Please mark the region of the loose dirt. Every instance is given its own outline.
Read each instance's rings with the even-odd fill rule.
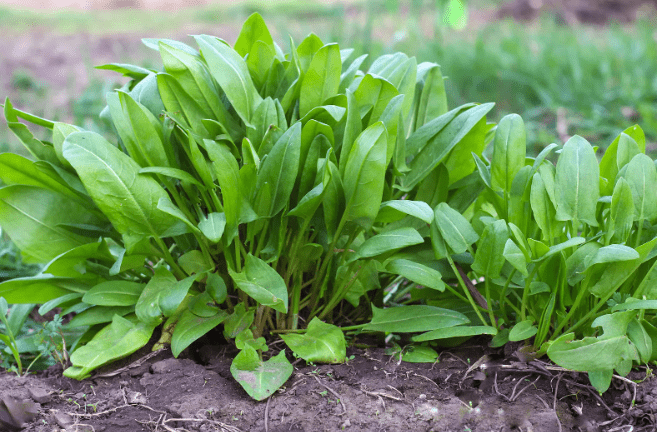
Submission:
[[[61,367],[21,378],[8,374],[0,375],[0,397],[17,403],[34,401],[37,414],[24,430],[29,432],[76,431],[270,431],[406,431],[546,431],[654,431],[657,408],[657,381],[652,377],[636,385],[632,380],[646,379],[646,370],[632,372],[626,380],[614,379],[612,389],[600,397],[589,385],[584,374],[566,373],[559,368],[539,360],[522,363],[508,349],[489,349],[483,339],[465,346],[442,351],[438,362],[431,364],[402,363],[398,354],[388,355],[383,347],[372,341],[362,341],[348,350],[349,362],[337,365],[315,365],[296,362],[294,374],[282,388],[265,402],[252,401],[230,374],[231,359],[236,353],[227,345],[194,345],[177,360],[167,351],[152,353],[141,351],[126,360],[120,369],[115,365],[82,382],[61,377]]]

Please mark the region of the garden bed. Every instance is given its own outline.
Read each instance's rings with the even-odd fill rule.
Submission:
[[[487,347],[485,338],[442,352],[436,364],[416,364],[400,361],[399,355],[389,355],[370,340],[348,350],[349,362],[339,365],[314,365],[296,362],[294,374],[278,392],[266,401],[258,402],[251,399],[230,375],[230,364],[235,354],[225,345],[208,345],[176,360],[169,351],[154,353],[142,350],[120,364],[115,364],[84,381],[63,378],[59,368],[20,378],[8,373],[0,376],[3,398],[30,399],[31,393],[42,402],[35,417],[24,430],[32,432],[65,429],[69,431],[153,431],[157,430],[224,431],[397,431],[402,430],[425,431],[625,431],[655,430],[654,416],[657,411],[657,387],[652,377],[636,385],[636,399],[633,405],[635,386],[614,378],[611,389],[600,397],[589,384],[586,375],[567,372],[541,360],[522,362],[508,348],[494,350]],[[645,370],[632,372],[627,378],[638,380],[646,377]]]

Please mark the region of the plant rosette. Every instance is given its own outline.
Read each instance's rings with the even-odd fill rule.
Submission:
[[[495,126],[485,121],[494,104],[466,104],[448,112],[440,66],[396,53],[373,59],[367,70],[361,70],[367,55],[349,61],[354,51],[321,41],[314,33],[285,53],[275,42],[259,14],[248,17],[234,46],[208,34],[195,36],[197,48],[169,39],[144,39],[145,45],[161,54],[162,71],[124,64],[101,65],[130,79],[124,87],[106,94],[107,106],[101,114],[116,133],[108,138],[73,125],[46,120],[4,104],[6,122],[32,155],[30,159],[10,153],[0,154],[0,224],[19,248],[26,262],[46,263],[39,275],[14,279],[0,284],[0,293],[10,303],[41,303],[76,315],[65,327],[80,329],[83,334],[71,344],[69,378],[84,379],[95,369],[132,353],[148,343],[157,327],[161,335],[154,349],[170,346],[175,356],[212,329],[222,325],[224,335],[242,349],[230,371],[252,397],[263,399],[286,381],[292,370],[284,353],[266,359],[263,335],[280,332],[294,354],[309,361],[345,362],[345,329],[384,332],[482,332],[462,313],[427,304],[385,308],[383,298],[403,284],[438,292],[455,289],[441,280],[446,257],[432,253],[437,218],[450,218],[470,208],[482,188],[472,155],[481,156]],[[52,140],[38,140],[19,119],[48,130]],[[463,253],[463,241],[444,235],[451,252]]]

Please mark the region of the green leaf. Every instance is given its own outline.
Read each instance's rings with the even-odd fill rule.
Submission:
[[[506,243],[509,238],[508,229],[505,220],[497,220],[491,224],[487,225],[482,234],[481,238],[479,239],[472,269],[485,277],[492,279],[499,277],[503,266],[505,262],[504,253]]]
[[[147,167],[139,169],[139,174],[143,174],[150,173],[159,174],[193,184],[201,188],[205,188],[197,179],[187,172],[176,168],[164,167]]]
[[[281,337],[292,351],[307,362],[330,363],[343,363],[346,359],[346,343],[342,332],[339,327],[331,324],[326,324],[316,317],[311,320],[308,326],[307,332],[303,334],[281,334]]]
[[[525,276],[529,275],[527,268],[528,260],[523,252],[512,239],[508,239],[505,244],[504,249],[502,254],[507,261],[518,271]]]
[[[321,48],[313,57],[308,69],[303,78],[299,102],[299,113],[300,117],[304,117],[312,108],[323,105],[324,101],[337,94],[340,82],[341,71],[342,67],[339,48],[338,44],[328,44]]]
[[[285,133],[276,143],[267,157],[262,162],[258,173],[256,187],[256,205],[255,210],[258,215],[264,217],[272,217],[279,213],[288,203],[298,174],[301,142],[301,122],[297,123],[288,129]],[[270,186],[264,189],[265,184]]]
[[[413,245],[423,243],[423,237],[414,229],[409,227],[405,227],[378,234],[369,238],[360,246],[356,252],[359,257],[363,258],[376,256],[381,254]]]
[[[24,303],[45,303],[56,298],[73,293],[73,292],[82,293],[86,292],[91,286],[75,278],[53,276],[49,274],[40,274],[35,276],[11,279],[0,283],[0,296],[4,297],[7,301],[13,304]]]
[[[625,245],[615,244],[602,247],[593,255],[588,263],[589,266],[596,264],[600,264],[625,261],[632,261],[640,258],[639,253],[634,249]]]
[[[190,221],[180,208],[179,208],[173,203],[169,197],[163,197],[159,199],[157,205],[157,209],[174,217],[182,222],[188,227],[191,232],[195,233],[199,233],[199,229]],[[176,234],[180,233],[180,228],[175,227],[175,232]],[[166,236],[170,233],[166,232],[163,236]]]
[[[410,338],[415,342],[419,342],[452,338],[459,337],[467,337],[481,335],[496,335],[497,331],[494,327],[488,326],[471,326],[459,325],[457,326],[434,330]]]
[[[528,339],[532,337],[537,334],[538,328],[534,325],[533,320],[526,320],[517,323],[510,331],[509,336],[509,340],[513,342],[522,341]]]
[[[235,358],[232,363],[230,369],[232,375],[235,379],[253,399],[260,401],[269,397],[285,383],[293,373],[294,369],[285,356],[285,350],[268,360],[263,362],[260,358],[256,350],[247,345]]]
[[[228,313],[223,310],[218,310],[216,315],[208,317],[200,317],[192,313],[192,310],[185,310],[176,324],[171,341],[171,347],[173,355],[177,358],[182,351],[195,341],[220,324],[228,318]]]
[[[256,12],[250,15],[244,23],[237,39],[234,45],[234,49],[240,56],[244,57],[251,52],[255,43],[259,41],[274,50],[274,43],[271,35],[266,25],[264,20],[260,14]]]
[[[46,262],[71,249],[96,240],[73,233],[65,228],[61,224],[104,225],[100,221],[78,202],[72,200],[64,195],[34,186],[13,185],[0,188],[0,223],[4,230],[25,255],[38,262]]]
[[[184,271],[190,275],[195,274],[200,274],[214,269],[214,264],[210,258],[205,256],[200,250],[192,250],[187,252],[179,258],[178,262]]]
[[[93,306],[75,315],[68,324],[69,327],[93,326],[97,324],[107,323],[112,321],[115,314],[123,317],[129,313],[133,313],[135,309],[134,306],[113,306],[109,307],[103,306]]]
[[[399,200],[394,200],[392,201],[387,201],[381,204],[376,220],[377,223],[390,223],[401,219],[407,215],[413,216],[429,224],[433,221],[434,213],[431,207],[425,201]]]
[[[493,144],[493,154],[491,164],[491,182],[493,190],[500,190],[509,193],[511,189],[512,182],[518,171],[525,165],[526,149],[526,134],[523,120],[518,114],[511,114],[504,117],[500,122],[497,127]]]
[[[547,354],[550,359],[557,364],[568,369],[582,372],[612,370],[617,367],[624,358],[632,358],[631,352],[629,346],[629,339],[625,336],[620,336],[603,339],[588,337],[581,340],[574,340],[574,333],[567,333],[560,337],[551,344],[547,350]]]
[[[209,214],[208,214],[206,218],[199,222],[198,227],[205,237],[213,243],[217,243],[221,240],[226,224],[226,216],[224,212],[220,213],[214,212]]]
[[[657,195],[655,192],[657,189],[657,172],[654,164],[650,157],[644,154],[638,154],[628,163],[626,172],[624,176],[630,187],[634,204],[635,215],[635,219],[641,221],[646,220],[653,221],[657,216]]]
[[[425,265],[405,259],[396,259],[387,264],[386,270],[394,274],[400,275],[417,284],[440,291],[445,291],[445,285],[442,280],[442,276],[439,271]]]
[[[458,312],[433,306],[421,305],[412,305],[401,307],[394,307],[386,309],[380,309],[372,305],[373,317],[370,323],[366,324],[362,329],[366,331],[376,331],[398,333],[418,332],[442,329],[468,323],[469,321],[466,316]]]
[[[613,224],[607,232],[607,242],[611,236],[612,238],[620,243],[626,242],[631,232],[635,211],[635,205],[633,199],[633,194],[632,189],[626,179],[620,177],[616,183],[611,200],[610,218]]]
[[[402,355],[402,361],[413,363],[435,363],[438,359],[438,353],[433,349],[429,347],[423,346],[415,346],[411,345],[405,349],[405,351]]]
[[[589,371],[588,373],[589,379],[592,385],[599,393],[603,393],[607,391],[610,386],[613,374],[613,370],[597,370],[595,371]]]
[[[82,300],[86,303],[93,305],[106,306],[131,306],[137,304],[139,298],[145,288],[144,284],[127,281],[108,281],[99,284],[92,288],[83,296]]]
[[[630,340],[636,347],[642,363],[647,363],[651,360],[653,349],[653,345],[652,340],[649,334],[638,319],[634,318],[628,325],[627,334]]]
[[[637,125],[634,125],[623,131],[609,146],[606,150],[600,162],[600,170],[601,176],[607,180],[606,184],[606,188],[602,191],[602,195],[610,195],[615,184],[619,169],[617,160],[619,143],[624,134],[638,144],[640,152],[645,153],[645,135],[641,128]]]
[[[446,113],[448,108],[444,81],[439,64],[425,62],[418,65],[417,70],[416,104],[415,123],[413,130],[418,129],[432,120]]]
[[[415,156],[409,165],[410,170],[402,179],[400,190],[406,192],[411,190],[437,167],[448,156],[451,151],[479,122],[493,108],[494,104],[490,103],[474,107],[458,115],[446,125],[427,138],[426,145],[420,145],[423,140],[420,136],[425,136],[437,129],[440,124],[434,125],[430,122],[411,136],[407,142],[407,149],[409,153]],[[453,116],[453,111],[444,115],[448,121],[449,116]],[[413,136],[417,136],[418,144],[414,144]],[[414,151],[414,147],[420,147],[416,155]],[[443,115],[435,120],[442,119]]]
[[[146,237],[160,236],[167,232],[172,235],[171,229],[178,223],[177,219],[157,209],[157,204],[160,198],[168,198],[168,194],[154,179],[139,175],[139,165],[99,135],[91,132],[77,132],[68,136],[63,145],[63,155],[75,169],[96,204],[122,235],[128,252]]]
[[[251,326],[254,320],[255,314],[255,308],[246,309],[244,303],[240,303],[235,306],[233,313],[227,318],[224,324],[224,336],[228,339],[234,338],[245,329]]]
[[[225,235],[225,241],[229,245],[237,234],[238,225],[240,221],[242,206],[244,199],[241,188],[238,162],[227,147],[216,144],[214,141],[204,140],[210,158],[213,162],[213,168],[220,186],[223,200],[223,206],[226,220]]]
[[[196,41],[201,49],[202,54],[208,65],[211,74],[225,93],[233,108],[245,124],[248,126],[253,113],[262,99],[255,88],[244,59],[234,50],[221,40],[207,35],[195,36]]]
[[[380,122],[369,127],[360,134],[354,143],[347,160],[344,181],[344,190],[346,201],[345,217],[347,221],[353,221],[365,228],[369,228],[377,216],[382,200],[386,166],[387,133],[384,124]]]
[[[92,370],[116,360],[126,357],[147,344],[156,326],[141,322],[134,323],[115,314],[111,324],[99,331],[90,342],[74,351],[69,358],[73,366],[64,371],[64,376],[80,380],[89,376]]]
[[[557,215],[557,220],[566,221],[571,220],[582,221],[591,226],[599,226],[596,217],[596,205],[600,196],[599,183],[599,168],[595,153],[589,142],[579,136],[575,135],[566,142],[564,146],[556,167]]]
[[[170,271],[163,267],[159,267],[155,269],[155,274],[146,285],[140,295],[135,307],[135,312],[140,321],[152,323],[159,323],[163,314],[166,318],[174,313],[185,297],[194,281],[195,277],[189,277],[180,281],[177,280]]]
[[[261,304],[267,306],[282,313],[286,313],[288,306],[288,296],[287,287],[282,277],[270,266],[262,260],[248,253],[246,258],[243,270],[239,273],[229,270],[230,275],[237,287],[246,293]]]
[[[445,203],[440,203],[434,210],[434,220],[432,224],[437,227],[444,240],[455,254],[459,254],[465,252],[473,243],[477,241],[479,237],[474,230],[468,221],[458,212]]]

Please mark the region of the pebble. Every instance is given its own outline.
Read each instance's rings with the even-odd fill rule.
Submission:
[[[44,389],[39,387],[28,388],[28,393],[31,398],[36,402],[42,404],[48,403],[51,400],[50,393]]]
[[[72,417],[62,412],[57,412],[53,414],[53,418],[54,420],[60,427],[65,429],[74,423]]]

